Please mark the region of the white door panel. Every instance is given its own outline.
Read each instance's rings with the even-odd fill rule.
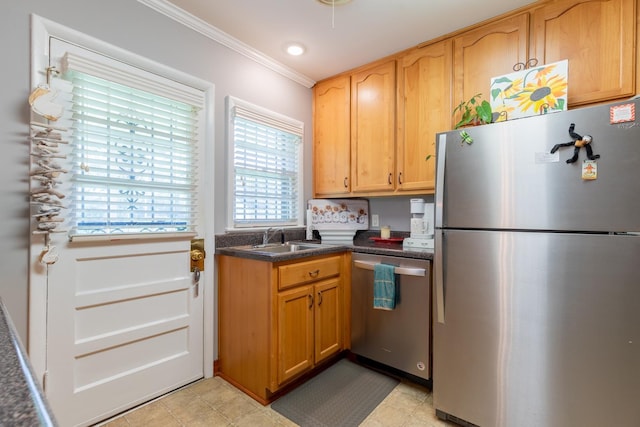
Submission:
[[[189,268],[190,241],[156,241],[120,243],[67,244],[58,262],[49,268],[48,363],[47,396],[61,425],[87,424],[104,418],[203,376],[202,317],[202,297],[197,294]]]

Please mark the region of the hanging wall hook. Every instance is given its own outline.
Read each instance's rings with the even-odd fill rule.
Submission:
[[[60,73],[56,68],[55,66],[51,66],[46,68],[46,81],[47,85],[50,85],[52,75],[59,75]]]

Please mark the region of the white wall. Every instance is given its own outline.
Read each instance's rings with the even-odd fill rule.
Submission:
[[[0,285],[0,295],[9,311],[24,343],[27,343],[29,213],[28,182],[29,163],[28,136],[29,109],[27,101],[30,91],[30,13],[35,14],[215,84],[215,140],[207,142],[215,145],[215,233],[223,233],[225,223],[225,171],[226,159],[224,143],[225,122],[224,99],[229,94],[305,122],[305,199],[311,198],[311,119],[312,91],[195,32],[133,0],[8,0],[0,4],[0,38],[2,42],[2,63],[4,80],[0,100],[0,145],[2,149],[0,157],[0,204],[2,211],[0,226],[0,270],[2,274]]]
[[[370,198],[369,203],[370,214],[375,214],[379,215],[379,222],[380,226],[385,225],[389,225],[392,231],[410,231],[410,221],[411,217],[410,208],[410,200],[414,198],[420,198],[427,202],[433,202],[433,195],[415,195],[413,196],[406,196],[386,197]],[[371,230],[377,230],[381,227],[370,227]]]

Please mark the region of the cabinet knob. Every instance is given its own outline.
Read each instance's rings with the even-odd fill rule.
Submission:
[[[311,271],[308,273],[310,277],[315,278],[319,275],[319,271],[321,270],[317,269],[313,271]]]
[[[313,308],[313,299],[314,299],[312,294],[310,294],[308,295],[309,301],[309,307],[308,307],[309,309]]]
[[[388,178],[388,184],[391,185],[392,183],[392,173],[389,173]]]
[[[401,186],[402,182],[402,172],[400,172],[398,176],[398,182]]]
[[[345,188],[348,188],[348,177],[345,177],[343,181],[343,184]]]
[[[320,291],[318,291],[318,305],[320,306],[322,303],[322,292]]]

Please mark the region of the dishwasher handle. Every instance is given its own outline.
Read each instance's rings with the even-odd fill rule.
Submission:
[[[426,276],[426,269],[422,268],[402,267],[398,267],[396,266],[394,270],[395,274],[411,276],[415,276],[422,277]],[[374,266],[378,263],[358,260],[354,260],[353,263],[354,267],[361,268],[367,270],[374,270]]]

